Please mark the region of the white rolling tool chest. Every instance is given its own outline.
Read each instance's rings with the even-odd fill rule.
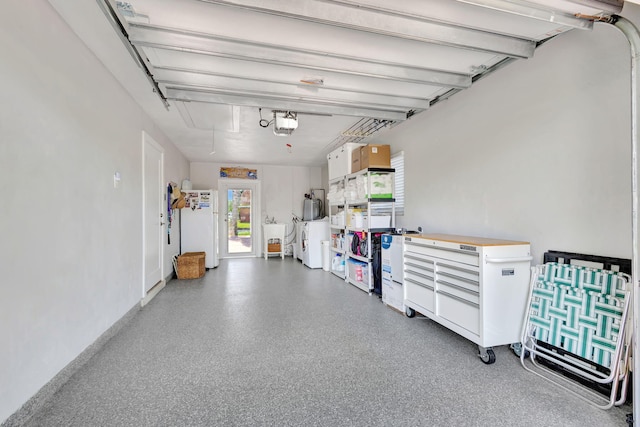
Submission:
[[[495,353],[491,347],[519,343],[528,293],[531,255],[529,243],[476,237],[436,234],[404,236],[403,248],[404,303],[407,317],[413,317],[417,311],[477,344],[479,349],[479,355],[484,363],[490,364],[495,362]]]

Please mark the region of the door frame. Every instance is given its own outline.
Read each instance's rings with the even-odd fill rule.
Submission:
[[[260,192],[261,194],[261,182],[258,180],[236,179],[230,178],[222,178],[218,180],[219,214],[219,254],[220,258],[235,258],[258,257],[262,256],[261,234],[262,236],[261,223],[261,214],[262,210]],[[252,230],[251,234],[252,238],[252,252],[237,254],[229,254],[228,249],[227,205],[228,190],[234,188],[244,188],[252,190],[252,199],[251,220]]]
[[[163,238],[166,234],[167,215],[166,208],[166,199],[164,179],[164,167],[165,161],[164,152],[164,148],[159,144],[146,132],[142,131],[142,218],[142,272],[141,295],[141,306],[146,305],[166,285],[164,267],[164,242]],[[153,149],[158,151],[160,155],[158,192],[159,196],[159,205],[157,208],[161,214],[160,227],[158,227],[158,249],[160,269],[160,280],[147,291],[146,286],[146,259],[147,235],[146,228],[147,224],[146,187],[146,149]]]

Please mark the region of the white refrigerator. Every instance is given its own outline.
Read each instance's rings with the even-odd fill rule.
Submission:
[[[185,191],[186,195],[186,206],[180,211],[181,239],[181,252],[205,252],[205,268],[214,268],[219,265],[218,250],[219,246],[218,241],[218,194],[217,190],[210,190],[193,190]]]

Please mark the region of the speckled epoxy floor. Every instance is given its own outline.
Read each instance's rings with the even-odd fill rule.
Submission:
[[[496,347],[497,362],[486,366],[477,358],[475,345],[431,321],[417,318],[409,319],[387,307],[375,296],[370,296],[323,270],[310,270],[291,258],[222,260],[219,268],[208,271],[203,279],[172,281],[84,366],[30,419],[28,426],[457,426],[626,426],[627,407],[603,411],[570,397],[522,369],[517,358],[505,347]]]

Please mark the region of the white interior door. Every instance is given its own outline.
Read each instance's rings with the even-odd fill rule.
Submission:
[[[232,179],[221,179],[218,183],[219,207],[219,231],[220,258],[253,257],[260,256],[261,251],[260,188],[260,182],[256,180]]]
[[[167,214],[164,197],[163,162],[164,150],[147,133],[143,132],[143,252],[143,298],[150,290],[163,281],[163,254],[166,218]]]

